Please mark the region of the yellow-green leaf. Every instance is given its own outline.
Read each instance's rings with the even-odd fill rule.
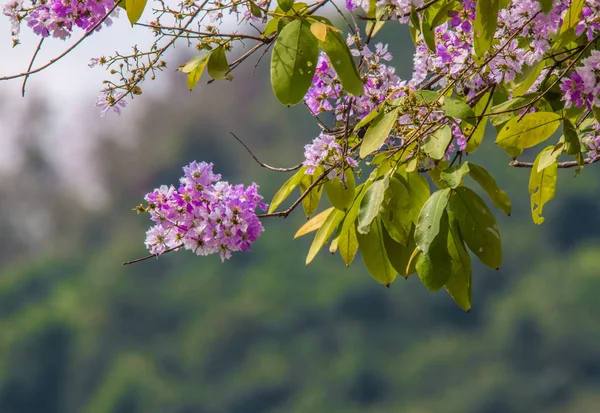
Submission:
[[[515,158],[521,154],[523,149],[532,147],[550,138],[560,125],[561,115],[551,112],[536,112],[527,114],[521,118],[516,117],[507,122],[499,133],[496,140],[496,144],[504,149],[510,155]]]
[[[474,37],[473,35],[475,53],[478,57],[482,58],[490,48],[496,31],[497,25],[499,5],[499,0],[487,0],[483,1],[477,1],[476,10],[476,14],[473,29],[474,27]]]
[[[345,182],[341,182],[339,179],[335,178],[326,182],[324,185],[326,195],[332,206],[340,210],[345,211],[353,202],[355,195],[355,180],[354,175],[351,169],[347,169],[345,172]]]
[[[420,251],[427,255],[430,246],[440,231],[440,223],[448,202],[451,191],[450,189],[443,189],[433,193],[424,205],[420,212],[415,232],[415,242]]]
[[[306,265],[308,266],[312,261],[320,250],[331,237],[333,233],[344,217],[344,212],[334,209],[332,209],[323,223],[316,233],[306,258]]]
[[[452,133],[451,128],[447,125],[443,125],[434,132],[427,136],[422,146],[423,151],[430,157],[435,160],[441,160],[445,155],[447,149],[452,139]]]
[[[273,198],[269,206],[268,213],[274,212],[279,205],[288,197],[299,184],[304,177],[306,169],[305,167],[302,167],[295,175],[288,179],[276,193]]]
[[[349,267],[357,253],[359,247],[358,242],[357,233],[354,225],[345,226],[344,224],[338,238],[338,246],[340,254],[347,267],[348,265]]]
[[[318,184],[310,192],[302,201],[303,208],[305,213],[308,218],[317,210],[322,194],[323,186]],[[322,174],[323,170],[321,167],[317,167],[312,175],[307,175],[306,173],[299,183],[300,194],[302,194],[315,182],[318,177]]]
[[[327,55],[331,64],[335,70],[345,91],[354,96],[362,96],[364,93],[364,86],[352,55],[347,45],[345,40],[339,31],[328,28],[325,42],[319,42],[320,46]]]
[[[482,141],[485,134],[486,126],[488,122],[488,116],[483,116],[483,115],[489,111],[491,105],[489,101],[490,97],[490,93],[488,92],[478,101],[474,108],[474,113],[476,117],[482,116],[482,119],[476,127],[474,131],[469,130],[465,133],[470,136],[468,140],[466,150],[467,154],[473,153],[480,145]]]
[[[538,165],[542,155],[547,151],[551,151],[555,148],[553,146],[549,146],[542,151],[537,157],[535,161],[531,172],[529,184],[529,191],[531,198],[531,206],[533,222],[539,225],[545,221],[542,215],[543,208],[546,203],[554,198],[556,190],[557,174],[557,162],[555,162],[546,168],[538,172]]]
[[[127,15],[129,20],[132,25],[136,23],[140,18],[147,4],[147,0],[126,0],[126,9]]]
[[[383,145],[383,144],[389,135],[398,117],[398,108],[386,113],[382,112],[376,116],[367,130],[360,148],[360,157],[363,158],[369,155]]]
[[[334,208],[332,207],[326,210],[325,210],[313,217],[300,227],[294,236],[294,240],[295,239],[302,236],[314,231],[318,230],[323,224],[329,215],[330,215]]]
[[[316,21],[312,23],[310,28],[312,33],[318,40],[322,42],[326,42],[328,27],[327,25],[318,21]]]
[[[565,15],[561,29],[560,33],[564,33],[578,24],[581,20],[581,16],[584,5],[584,0],[572,0],[570,6]]]
[[[381,207],[385,197],[385,192],[389,184],[389,180],[384,178],[373,183],[370,187],[366,189],[364,196],[361,199],[360,208],[358,214],[358,233],[365,234],[369,232],[371,225],[375,218],[379,215]]]
[[[209,52],[192,58],[186,64],[179,67],[178,70],[184,73],[187,73],[188,75],[187,81],[188,87],[191,90],[197,85],[208,62],[211,53]]]
[[[208,62],[207,67],[208,72],[211,77],[216,80],[232,80],[232,75],[228,73],[230,69],[228,64],[224,47],[220,46],[213,50],[210,55]]]

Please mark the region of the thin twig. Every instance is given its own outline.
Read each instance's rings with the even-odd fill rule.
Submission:
[[[184,246],[182,245],[184,244],[180,244],[176,246],[168,249],[160,253],[151,254],[144,257],[138,258],[130,261],[124,262],[122,264],[123,266],[132,264],[144,261],[152,258],[157,257],[176,250]]]
[[[262,167],[272,171],[279,172],[291,172],[299,169],[302,167],[302,163],[293,167],[289,168],[279,168],[270,166],[264,163],[258,159],[245,143],[232,132],[229,132],[248,152],[258,164]]]
[[[45,39],[44,36],[39,42],[35,50],[28,67],[27,70],[29,72],[33,66],[35,60],[38,54]],[[29,75],[26,75],[23,81],[22,88],[22,97],[26,96],[25,95],[26,84],[29,77]]]
[[[510,161],[509,166],[520,168],[532,168],[535,163],[529,162],[523,162],[515,160],[511,162]],[[580,166],[577,161],[567,161],[565,162],[559,162],[557,166],[560,168],[571,168]],[[600,156],[590,159],[586,159],[583,164],[589,165],[600,161]]]
[[[381,21],[390,20],[400,18],[408,17],[414,12],[419,12],[424,10],[439,1],[440,0],[432,0],[428,2],[419,7],[417,7],[410,12],[399,15],[395,15],[392,19],[392,16],[388,16],[384,19],[379,20]],[[369,20],[371,21],[378,20],[377,18],[373,18],[366,16],[357,15],[357,18],[361,20]]]
[[[216,37],[236,39],[246,39],[253,40],[261,42],[265,42],[267,38],[245,34],[235,33],[228,34],[218,33],[205,32],[197,31],[189,29],[183,29],[178,27],[168,26],[156,25],[141,23],[135,23],[136,26],[138,26],[160,30],[177,31],[181,32],[172,36],[178,36],[182,33],[188,33],[200,36],[209,37]]]

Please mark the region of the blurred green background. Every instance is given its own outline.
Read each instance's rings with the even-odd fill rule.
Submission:
[[[251,62],[235,74],[234,82],[205,85],[189,93],[183,75],[164,74],[162,92],[143,96],[127,108],[136,144],[118,145],[119,135],[103,141],[94,161],[100,165],[111,198],[91,212],[60,186],[37,148],[29,148],[23,171],[0,192],[2,244],[0,255],[0,413],[307,413],[462,412],[485,413],[526,412],[591,412],[600,411],[600,252],[599,169],[590,165],[576,179],[572,170],[560,170],[557,199],[546,206],[546,223],[538,227],[531,222],[527,189],[529,170],[509,168],[507,155],[494,146],[491,134],[473,158],[490,169],[513,201],[513,216],[506,218],[497,213],[505,254],[504,264],[498,272],[474,265],[473,310],[465,314],[445,292],[429,293],[414,276],[386,288],[371,279],[359,258],[347,269],[339,256],[331,256],[324,250],[307,269],[303,263],[310,239],[292,240],[292,235],[305,219],[301,210],[289,218],[264,221],[265,231],[250,253],[236,253],[230,261],[178,252],[123,268],[120,263],[146,254],[142,242],[150,220],[132,211],[146,193],[161,184],[176,183],[183,165],[193,160],[213,161],[217,172],[231,182],[258,183],[268,201],[288,176],[262,170],[227,132],[236,132],[265,163],[288,167],[301,161],[303,148],[319,131],[303,107],[284,108],[275,101],[266,78],[267,61],[253,75]],[[412,51],[408,36],[395,25],[385,29],[383,37],[393,42],[394,61],[402,78],[409,78]],[[34,243],[12,222],[19,201],[42,214],[27,224],[54,228],[42,243]],[[34,123],[46,109],[38,105],[30,128],[43,134],[43,126]],[[102,134],[128,133],[111,129],[108,117]]]

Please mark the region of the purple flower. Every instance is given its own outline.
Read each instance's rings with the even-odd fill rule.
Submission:
[[[264,229],[255,212],[256,208],[266,210],[268,206],[263,203],[256,184],[245,187],[241,185],[232,185],[220,180],[222,176],[213,173],[213,165],[194,161],[183,168],[185,174],[180,180],[181,184],[178,190],[173,187],[162,186],[145,196],[147,204],[146,208],[155,224],[146,234],[146,246],[151,253],[158,254],[181,245],[199,255],[220,254],[222,260],[229,259],[232,252],[249,250]]]

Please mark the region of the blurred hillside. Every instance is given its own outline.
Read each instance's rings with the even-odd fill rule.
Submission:
[[[538,228],[531,222],[527,189],[528,171],[508,168],[508,157],[488,139],[473,158],[485,161],[513,201],[513,217],[499,219],[506,259],[499,272],[475,266],[473,311],[465,313],[443,292],[431,294],[413,277],[395,282],[389,290],[372,280],[359,259],[348,270],[339,257],[322,252],[308,269],[303,264],[310,239],[291,240],[294,230],[305,220],[300,211],[288,219],[265,222],[266,230],[250,253],[239,253],[223,265],[217,257],[200,258],[184,251],[123,268],[122,261],[144,255],[143,238],[150,221],[132,211],[146,192],[163,183],[175,183],[183,165],[194,159],[214,162],[216,170],[231,182],[257,183],[268,200],[287,177],[261,169],[229,135],[230,130],[242,138],[264,162],[288,167],[301,161],[303,146],[319,131],[301,106],[287,109],[276,103],[265,76],[265,61],[253,76],[251,63],[235,75],[234,83],[214,83],[189,93],[181,75],[163,76],[164,93],[145,96],[131,105],[127,128],[111,129],[109,117],[96,134],[110,135],[100,141],[94,160],[109,197],[92,208],[66,186],[37,145],[26,140],[22,171],[0,184],[0,228],[4,234],[0,256],[0,413],[319,413],[462,412],[485,413],[530,412],[595,412],[600,401],[600,258],[599,169],[591,166],[575,179],[571,170],[561,171],[557,199],[548,204],[546,222]],[[410,75],[409,44],[396,44],[394,61],[406,63],[399,69],[403,78]],[[43,123],[23,123],[24,136],[44,133]],[[43,100],[28,108],[38,114],[44,111]],[[396,26],[385,31],[397,37]]]

